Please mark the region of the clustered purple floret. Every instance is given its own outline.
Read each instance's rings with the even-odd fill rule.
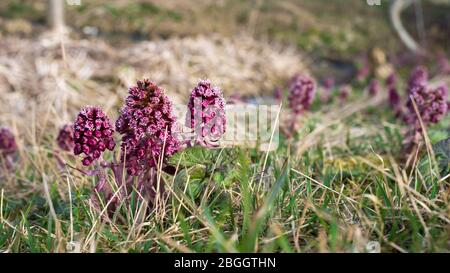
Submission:
[[[397,76],[394,72],[392,73],[387,77],[386,82],[386,86],[389,87],[395,87],[397,84]]]
[[[65,124],[60,128],[59,133],[57,137],[57,143],[60,148],[61,149],[65,151],[71,151],[73,150],[75,145],[73,137],[73,132],[74,134],[73,128],[73,124]]]
[[[392,86],[388,87],[388,98],[389,104],[396,112],[400,111],[401,107],[400,106],[401,100],[400,95],[399,95],[395,86]]]
[[[124,105],[120,111],[120,115],[116,123],[116,129],[122,136],[121,155],[121,159],[130,175],[138,175],[147,169],[156,166],[162,155],[163,159],[172,155],[180,149],[180,143],[177,137],[176,118],[172,112],[172,104],[162,89],[158,87],[155,83],[147,79],[142,81],[138,81],[136,86],[129,88],[129,96],[127,97]]]
[[[401,110],[401,98],[397,90],[397,76],[395,73],[391,73],[386,80],[386,86],[388,90],[388,99],[389,105],[393,108],[397,115],[399,115]]]
[[[115,147],[115,143],[113,139],[113,129],[110,120],[99,106],[88,106],[83,108],[78,115],[74,124],[74,154],[78,155],[83,153],[85,156],[82,161],[83,165],[88,166],[101,156],[103,152],[107,149],[112,151]]]
[[[440,86],[436,88],[429,87],[425,84],[419,84],[410,89],[410,98],[407,103],[408,112],[404,119],[410,124],[413,124],[416,129],[420,128],[420,125],[418,117],[414,108],[413,101],[414,101],[417,107],[418,112],[424,124],[427,125],[433,123],[438,123],[445,115],[447,111],[447,99],[448,91],[445,86]]]
[[[201,80],[191,93],[188,104],[188,112],[186,118],[186,126],[192,129],[194,136],[194,143],[207,147],[214,147],[220,138],[225,133],[226,127],[225,101],[221,90],[217,87],[211,87],[211,84],[209,80]]]
[[[419,86],[427,85],[428,81],[428,72],[426,68],[421,66],[417,66],[411,74],[410,78],[408,82],[408,94],[411,94],[412,91]]]
[[[0,155],[6,156],[15,153],[17,150],[17,146],[14,135],[12,133],[9,129],[5,128],[0,128]]]
[[[406,106],[408,110],[404,118],[407,123],[414,125],[414,130],[419,131],[421,130],[418,116],[414,107],[413,100],[415,103],[419,114],[425,126],[431,123],[437,123],[445,116],[448,107],[447,102],[448,91],[446,86],[440,86],[436,88],[430,87],[428,83],[428,71],[423,67],[418,66],[411,74],[408,84],[408,91],[409,97]]]
[[[310,77],[302,75],[297,75],[291,80],[290,93],[288,98],[289,102],[289,106],[293,112],[293,113],[297,115],[302,113],[310,108],[313,101],[316,89],[316,85],[313,79]]]

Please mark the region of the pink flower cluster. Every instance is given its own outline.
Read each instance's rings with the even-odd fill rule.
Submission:
[[[438,123],[445,115],[447,111],[447,101],[448,91],[446,87],[442,86],[435,88],[430,87],[428,83],[428,73],[425,67],[417,67],[411,74],[408,84],[408,91],[409,97],[406,104],[408,112],[405,115],[404,119],[409,124],[413,124],[415,129],[416,130],[420,131],[420,126],[418,117],[413,104],[413,100],[417,107],[420,116],[424,124],[427,125],[431,123]]]
[[[188,103],[188,113],[186,117],[186,126],[190,127],[193,130],[195,143],[207,147],[215,147],[220,137],[225,133],[226,127],[225,105],[225,101],[223,97],[222,92],[218,87],[211,87],[211,84],[209,80],[201,80],[198,84],[192,91]]]
[[[395,111],[396,115],[400,115],[401,111],[401,98],[397,90],[397,77],[395,73],[391,73],[386,80],[386,86],[388,90],[388,100],[389,104],[392,108]]]
[[[386,82],[386,86],[391,87],[395,87],[397,84],[397,75],[393,72],[387,77]]]
[[[408,112],[405,117],[405,119],[409,124],[413,124],[416,128],[420,128],[419,120],[413,104],[412,99],[415,102],[420,116],[424,124],[427,125],[431,123],[438,123],[445,115],[447,111],[447,99],[448,91],[445,86],[441,86],[436,88],[432,88],[424,84],[420,84],[410,89],[410,98],[407,103]]]
[[[9,129],[5,128],[0,128],[0,155],[6,156],[15,153],[17,150],[17,146],[14,135],[12,133]]]
[[[110,120],[100,107],[92,106],[88,106],[83,108],[78,115],[74,124],[74,154],[77,155],[84,153],[85,156],[82,162],[85,166],[91,165],[95,160],[99,158],[106,149],[113,150],[115,146],[115,143],[112,136],[113,134],[113,129]]]
[[[426,68],[421,66],[417,66],[413,71],[408,82],[408,94],[411,94],[412,91],[419,86],[426,85],[428,82],[428,72]]]
[[[122,135],[121,156],[121,160],[126,164],[127,172],[131,175],[138,175],[147,169],[156,166],[159,160],[172,155],[180,149],[180,143],[177,137],[176,118],[172,112],[172,104],[162,89],[158,87],[155,83],[147,79],[143,81],[138,81],[136,86],[129,88],[129,94],[124,105],[120,111],[120,115],[116,123],[116,130]]]
[[[71,151],[73,150],[75,145],[73,137],[73,124],[65,124],[60,128],[59,133],[57,137],[57,143],[60,148],[61,149],[65,151]]]
[[[302,113],[310,108],[313,101],[316,89],[316,85],[313,79],[307,76],[301,75],[297,75],[292,79],[290,89],[290,93],[288,97],[289,102],[289,106],[295,115],[301,114]]]

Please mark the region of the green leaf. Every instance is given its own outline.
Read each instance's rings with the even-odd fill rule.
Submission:
[[[280,177],[279,176],[275,184],[266,198],[263,204],[256,214],[252,220],[250,227],[242,243],[240,250],[244,252],[251,252],[255,251],[256,244],[259,236],[264,226],[264,224],[273,207],[275,202],[283,188],[287,180],[288,176],[290,170],[288,160],[286,160],[283,165]]]
[[[187,190],[190,196],[196,199],[200,194],[206,183],[201,183],[203,182],[206,174],[204,165],[196,165],[189,168],[183,169],[178,172],[175,178],[175,185],[179,190],[184,191],[187,182]]]
[[[442,140],[437,143],[433,145],[433,149],[437,161],[440,174],[443,175],[450,173],[450,138],[449,138]]]
[[[239,156],[238,160],[237,169],[238,178],[240,182],[240,190],[242,195],[243,217],[243,221],[242,234],[245,234],[250,227],[252,212],[253,211],[252,206],[253,200],[252,195],[250,191],[249,185],[250,169],[250,161],[246,155],[243,150],[239,150]]]
[[[221,150],[213,149],[207,149],[203,147],[199,146],[194,146],[196,147],[191,147],[186,149],[181,152],[177,153],[171,157],[168,161],[168,163],[174,166],[178,166],[178,164],[185,167],[192,167],[196,165],[202,165],[206,166],[210,165],[214,163],[217,157]]]

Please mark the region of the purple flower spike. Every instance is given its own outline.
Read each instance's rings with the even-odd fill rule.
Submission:
[[[103,152],[107,149],[112,151],[114,149],[115,145],[112,135],[114,129],[112,126],[109,118],[100,107],[92,106],[88,106],[83,108],[78,115],[74,124],[74,146],[73,150],[75,155],[78,155],[84,153],[85,156],[82,161],[83,165],[87,166],[91,165],[94,161],[100,157]]]
[[[136,86],[129,88],[129,94],[124,105],[120,111],[120,115],[116,123],[116,129],[122,136],[121,155],[121,159],[127,170],[128,174],[136,176],[151,168],[156,166],[161,157],[164,159],[172,155],[180,149],[180,143],[177,137],[176,117],[173,115],[171,102],[161,89],[152,81],[146,79],[142,81],[138,81]]]
[[[398,92],[397,87],[397,76],[393,71],[387,78],[385,84],[388,90],[388,102],[390,106],[394,111],[396,117],[400,117],[402,115],[401,98]]]
[[[17,150],[17,146],[14,135],[12,133],[9,129],[5,128],[0,128],[0,155],[6,156],[15,153]]]
[[[316,89],[316,85],[313,79],[307,76],[301,75],[297,75],[291,80],[290,93],[288,98],[289,102],[289,106],[295,115],[299,115],[305,111],[309,110],[313,101]]]
[[[421,66],[419,66],[412,72],[408,83],[408,94],[412,94],[413,89],[420,87],[418,86],[423,86],[427,84],[428,82],[428,72],[426,68]]]
[[[395,87],[397,84],[397,76],[394,72],[392,73],[387,77],[386,82],[386,86],[389,88]]]
[[[400,109],[400,96],[397,91],[398,90],[394,87],[390,87],[388,92],[388,96],[389,104],[393,109],[397,111],[398,110]]]
[[[373,96],[377,95],[379,92],[380,88],[380,84],[378,80],[376,79],[372,79],[369,84],[368,91],[369,89],[369,94]]]
[[[65,151],[71,151],[73,150],[75,145],[73,137],[73,124],[65,124],[60,128],[59,133],[57,139],[57,143],[60,148],[61,149]]]
[[[191,93],[188,104],[188,112],[186,118],[186,126],[190,127],[193,130],[195,143],[207,147],[216,147],[221,136],[225,133],[226,127],[226,122],[225,107],[226,103],[223,97],[222,91],[217,87],[211,87],[211,84],[209,80],[201,80]]]
[[[418,111],[421,117],[424,124],[427,125],[433,123],[438,123],[445,115],[447,111],[447,101],[448,91],[447,87],[443,86],[438,87],[434,89],[425,85],[419,85],[412,89],[410,96],[411,96],[407,103],[407,107],[409,112],[405,118],[406,122],[415,126],[416,130],[420,130],[420,126],[418,118],[411,99],[413,99],[417,106]]]

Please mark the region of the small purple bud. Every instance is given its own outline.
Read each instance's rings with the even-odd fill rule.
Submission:
[[[81,154],[83,152],[82,149],[82,145],[78,143],[77,143],[74,148],[74,154],[77,155]]]
[[[395,73],[393,72],[387,77],[386,82],[386,86],[389,88],[395,87],[397,84],[397,77]]]
[[[106,148],[106,146],[103,141],[99,141],[98,145],[98,149],[102,152],[104,152]]]
[[[9,129],[5,128],[0,128],[0,155],[7,155],[15,153],[17,150],[17,146],[14,135],[12,133]]]
[[[419,66],[415,68],[415,69],[411,74],[410,78],[408,82],[408,94],[411,94],[415,88],[420,88],[428,83],[428,72],[426,68],[421,66]]]
[[[316,85],[314,80],[308,76],[302,75],[295,75],[291,81],[290,92],[288,98],[289,102],[289,106],[292,111],[295,115],[299,115],[305,111],[309,110],[313,101],[316,89]]]
[[[74,142],[73,135],[74,137],[73,128],[73,124],[66,124],[60,128],[59,133],[57,137],[57,143],[60,148],[61,149],[65,151],[70,151],[74,149]]]
[[[82,160],[82,164],[85,166],[89,166],[92,162],[93,161],[91,157],[88,156],[86,157]]]
[[[110,119],[106,115],[101,108],[97,107],[89,106],[82,109],[78,115],[74,124],[75,132],[74,131],[75,139],[74,154],[77,155],[83,153],[87,156],[83,160],[83,165],[87,166],[93,163],[94,160],[99,158],[106,148],[104,143],[108,143],[108,149],[110,146],[113,151],[115,144],[112,137],[112,133],[110,129],[103,129],[108,126],[111,127]],[[106,135],[104,134],[106,130],[110,131]],[[87,128],[90,130],[84,130],[81,128]]]

